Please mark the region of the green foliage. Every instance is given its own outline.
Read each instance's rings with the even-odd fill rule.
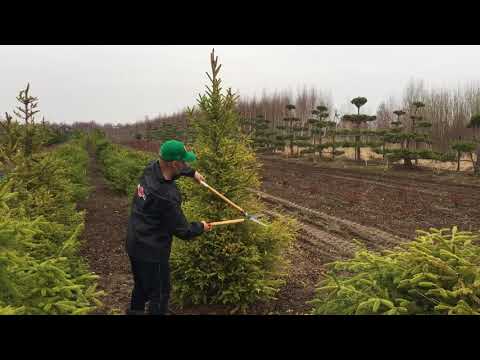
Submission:
[[[385,150],[385,154],[389,159],[391,161],[397,161],[403,159],[409,159],[411,160],[420,159],[441,160],[445,158],[439,153],[432,151],[428,149],[415,150],[403,149],[389,149]]]
[[[472,116],[470,121],[468,125],[469,128],[480,128],[480,114],[476,114]]]
[[[452,149],[458,152],[463,153],[467,153],[474,152],[477,146],[477,144],[471,142],[467,142],[460,141],[456,142],[452,145]]]
[[[479,234],[460,231],[456,227],[449,229],[419,231],[416,240],[401,245],[392,251],[386,251],[382,254],[372,252],[365,249],[358,251],[353,259],[345,261],[339,261],[329,264],[325,279],[321,281],[315,297],[310,303],[313,307],[312,314],[381,314],[388,315],[411,314],[423,314],[480,315],[480,257]]]
[[[360,115],[354,114],[352,115],[344,115],[342,119],[344,120],[342,121],[347,121],[357,124],[359,124],[374,121],[376,120],[376,116],[371,116],[363,114],[358,114]]]
[[[96,148],[96,153],[99,160],[103,167],[103,172],[105,177],[113,189],[127,195],[133,194],[136,188],[142,172],[149,162],[155,158],[152,154],[148,154],[143,152],[131,150],[109,142],[105,138],[99,137],[95,140]]]
[[[376,116],[372,116],[363,114],[360,114],[360,107],[367,103],[367,99],[363,97],[358,97],[353,99],[352,99],[351,103],[355,105],[358,111],[357,114],[347,114],[342,117],[342,121],[347,122],[354,124],[356,128],[351,130],[347,130],[337,131],[338,135],[350,136],[354,136],[353,146],[351,146],[355,148],[355,160],[361,160],[361,148],[363,147],[362,142],[362,136],[375,136],[377,135],[376,131],[360,129],[361,124],[365,124],[376,120]]]
[[[77,254],[80,246],[79,238],[84,226],[84,214],[76,210],[76,201],[86,198],[88,192],[86,172],[88,157],[82,141],[76,141],[59,147],[54,151],[44,154],[36,154],[37,161],[32,161],[27,157],[17,161],[17,165],[0,185],[0,314],[87,314],[101,304],[98,298],[103,294],[96,290],[96,275],[90,273],[82,258]]]
[[[149,132],[150,140],[158,140],[162,142],[171,139],[183,139],[185,135],[185,131],[174,124],[162,123],[159,129],[154,129]]]
[[[357,97],[353,99],[352,98],[351,103],[355,105],[358,109],[367,103],[367,99],[364,97]]]
[[[432,127],[432,123],[424,121],[423,122],[419,122],[418,124],[415,125],[419,128],[428,128]]]
[[[174,287],[174,299],[181,304],[220,304],[233,305],[242,309],[255,302],[273,298],[282,283],[281,272],[283,266],[282,253],[286,246],[293,240],[295,229],[293,220],[281,218],[272,222],[267,229],[249,221],[238,225],[219,227],[191,242],[175,242],[172,252],[172,275]],[[238,129],[240,125],[235,109],[237,97],[229,90],[222,92],[221,81],[218,76],[220,67],[212,52],[212,75],[208,74],[211,83],[206,93],[198,98],[199,112],[189,111],[190,124],[196,128],[197,137],[193,148],[199,158],[193,166],[207,176],[207,182],[250,213],[262,212],[263,206],[247,188],[259,188],[258,164],[254,154],[248,145],[247,139]],[[179,183],[188,200],[184,204],[185,213],[189,219],[211,221],[238,218],[239,213],[205,189],[186,179]]]
[[[419,159],[442,161],[451,161],[452,157],[451,153],[444,154],[427,149],[420,149],[420,144],[432,145],[429,133],[424,132],[433,125],[426,121],[420,121],[424,117],[417,114],[418,110],[426,106],[425,104],[419,101],[412,102],[413,114],[409,114],[412,121],[412,127],[409,132],[405,127],[399,127],[403,124],[399,119],[407,113],[402,110],[397,110],[393,112],[397,117],[397,121],[391,122],[395,127],[384,133],[381,138],[384,145],[381,150],[377,145],[375,152],[382,154],[389,160],[393,162],[403,160],[405,166],[409,167],[413,166],[412,161],[414,159],[416,164]],[[387,149],[387,144],[400,144],[402,149]],[[423,129],[419,133],[418,129]]]
[[[263,115],[257,115],[256,119],[253,119],[249,122],[250,126],[250,133],[247,132],[248,135],[251,135],[253,147],[255,151],[272,151],[278,146],[283,147],[285,142],[275,140],[283,140],[278,137],[276,129],[271,130],[269,125],[270,121],[265,119]]]
[[[437,154],[437,160],[441,161],[442,162],[455,162],[453,161],[457,160],[457,154],[456,154],[453,152],[449,151],[445,153],[441,153]]]

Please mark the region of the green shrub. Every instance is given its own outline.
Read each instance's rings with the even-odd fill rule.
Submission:
[[[380,254],[365,250],[357,252],[353,260],[339,261],[329,264],[325,279],[320,282],[315,299],[309,302],[314,306],[311,314],[471,314],[480,315],[480,258],[479,233],[458,231],[457,226],[450,229],[419,231],[416,240],[404,244],[393,250]]]

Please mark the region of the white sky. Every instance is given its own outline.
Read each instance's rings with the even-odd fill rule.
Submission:
[[[304,45],[141,45],[89,46],[72,45],[40,46],[11,46],[1,45],[0,50],[0,114],[14,110],[17,93],[30,82],[32,95],[39,97],[39,108],[47,120],[56,122],[95,121],[99,123],[127,123],[162,114],[169,114],[195,104],[198,94],[208,82],[205,72],[210,70],[209,55],[213,47],[222,65],[221,75],[224,87],[231,87],[244,96],[261,95],[264,89],[269,93],[278,90],[290,89],[294,92],[304,86],[313,86],[330,95],[338,109],[345,108],[349,100],[357,96],[365,96],[370,101],[362,110],[366,113],[374,113],[379,103],[392,95],[400,99],[406,85],[412,78],[424,80],[426,87],[456,87],[480,80],[480,45],[435,46],[365,45],[346,46]]]

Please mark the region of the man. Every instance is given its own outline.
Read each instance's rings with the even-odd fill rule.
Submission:
[[[171,287],[169,261],[172,239],[172,235],[184,240],[189,240],[211,230],[211,226],[204,221],[188,223],[181,209],[181,195],[174,181],[181,176],[193,177],[197,182],[203,181],[204,177],[196,171],[188,167],[186,163],[196,160],[195,154],[187,151],[182,141],[170,140],[162,144],[160,151],[160,159],[152,162],[146,167],[134,195],[132,207],[128,225],[126,248],[130,259],[134,282],[130,306],[126,313],[132,315],[145,314],[145,304],[149,301],[148,314],[155,315],[167,315]]]

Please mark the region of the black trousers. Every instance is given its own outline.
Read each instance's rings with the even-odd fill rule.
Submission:
[[[130,257],[131,267],[134,280],[134,286],[131,298],[130,309],[134,312],[144,312],[146,303],[149,302],[148,313],[154,315],[163,315],[167,314],[171,288],[170,279],[169,257],[165,256],[160,262],[144,262]]]

